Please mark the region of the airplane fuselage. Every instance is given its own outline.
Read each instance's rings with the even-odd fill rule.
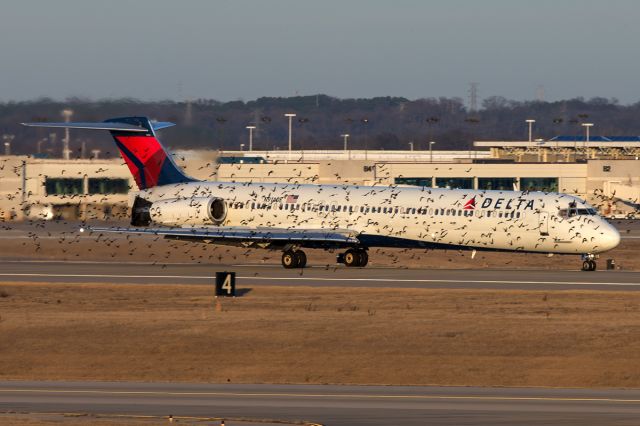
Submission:
[[[224,200],[227,209],[223,221],[214,224],[204,216],[192,214],[190,209],[180,209],[183,214],[158,216],[153,220],[158,224],[172,226],[224,226],[229,227],[337,230],[353,233],[364,247],[408,247],[459,248],[571,254],[594,254],[609,250],[619,244],[620,236],[616,229],[579,198],[565,194],[534,192],[462,190],[420,187],[392,186],[356,186],[333,184],[317,185],[303,184],[207,182],[194,182],[159,186],[139,192],[140,196],[153,203],[164,202],[170,205],[173,200],[187,200],[193,204],[215,197]]]

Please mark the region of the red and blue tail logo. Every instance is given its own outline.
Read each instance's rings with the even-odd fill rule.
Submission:
[[[113,130],[111,133],[119,149],[139,188],[146,189],[161,185],[190,182],[195,181],[183,173],[170,156],[157,138],[152,124],[146,117],[125,117],[106,120],[106,122],[119,123],[124,123],[146,128],[148,132]]]

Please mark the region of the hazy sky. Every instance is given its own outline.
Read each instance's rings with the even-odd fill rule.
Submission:
[[[0,101],[29,99],[42,96],[122,97],[127,96],[149,99],[215,98],[219,100],[254,99],[261,96],[285,96],[323,93],[339,97],[405,96],[411,99],[436,96],[467,96],[470,81],[478,82],[480,98],[497,95],[519,100],[536,98],[536,89],[542,85],[546,101],[575,97],[617,97],[623,104],[640,101],[640,0],[390,0],[386,1],[368,0],[231,0],[209,1],[170,0],[127,1],[121,0],[6,0],[0,3]]]

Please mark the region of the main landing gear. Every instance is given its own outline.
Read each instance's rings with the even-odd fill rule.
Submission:
[[[348,267],[365,267],[368,263],[368,254],[366,250],[361,248],[352,248],[354,249],[349,249],[344,253],[337,255],[337,263],[344,263]]]
[[[307,260],[306,254],[301,250],[285,250],[282,255],[282,264],[285,268],[289,269],[298,268],[303,268],[306,266]]]
[[[582,256],[583,262],[582,267],[582,271],[594,271],[597,269],[597,265],[595,260],[596,256],[592,254],[587,254]]]

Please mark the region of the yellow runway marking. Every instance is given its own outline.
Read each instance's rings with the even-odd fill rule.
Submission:
[[[640,399],[630,399],[583,397],[547,397],[525,396],[492,396],[470,395],[383,395],[349,394],[277,393],[211,392],[183,392],[161,391],[128,391],[106,390],[75,390],[53,389],[0,389],[0,393],[35,393],[68,394],[107,395],[140,395],[163,396],[208,396],[231,397],[281,397],[304,398],[338,398],[361,399],[412,399],[435,400],[475,400],[498,401],[546,401],[569,402],[606,402],[629,403],[640,403]]]

